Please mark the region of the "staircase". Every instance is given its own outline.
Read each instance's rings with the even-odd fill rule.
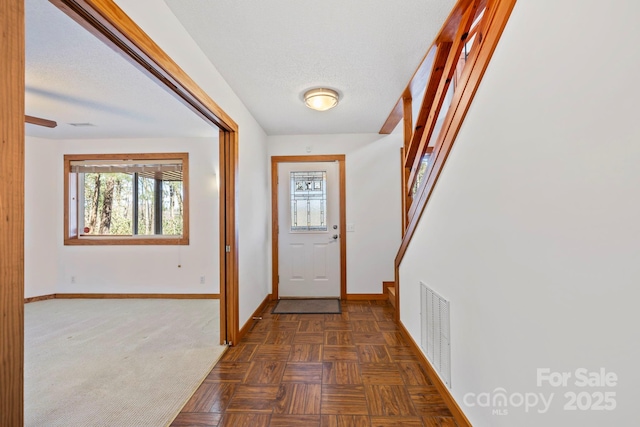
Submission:
[[[395,282],[383,282],[383,287],[384,291],[387,295],[387,297],[389,301],[394,308],[398,308],[396,306],[396,293]]]
[[[387,290],[389,301],[394,308],[396,308],[396,294],[395,287],[388,287]]]

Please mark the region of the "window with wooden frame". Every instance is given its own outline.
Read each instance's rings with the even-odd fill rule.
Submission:
[[[153,154],[116,154],[64,155],[65,215],[65,245],[185,245],[189,243],[188,200],[188,153],[157,153]]]

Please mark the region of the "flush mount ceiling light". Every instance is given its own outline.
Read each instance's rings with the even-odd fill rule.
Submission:
[[[325,111],[334,107],[338,104],[339,94],[335,91],[331,89],[321,88],[317,88],[306,91],[304,95],[304,100],[307,107],[319,111]]]

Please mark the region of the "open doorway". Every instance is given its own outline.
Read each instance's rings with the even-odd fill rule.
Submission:
[[[220,257],[221,329],[225,342],[234,343],[238,334],[238,319],[237,270],[238,258],[235,189],[237,173],[237,125],[147,36],[112,2],[52,1],[58,7],[103,41],[112,47],[148,75],[152,77],[195,112],[220,130],[220,214]],[[2,352],[3,364],[0,392],[3,408],[2,421],[12,425],[21,425],[23,418],[23,370],[24,330],[23,318],[24,294],[24,263],[23,259],[24,237],[24,123],[24,9],[22,3],[11,1],[1,7],[7,35],[3,40],[3,58],[3,75],[7,77],[3,82],[9,106],[2,114],[3,139],[8,143],[2,161],[3,177],[12,177],[1,189],[2,199],[11,201],[3,211],[9,225],[3,229],[3,264],[6,268],[2,286],[2,313],[6,321],[3,326]]]
[[[52,3],[90,32],[108,45],[166,90],[212,126],[219,129],[219,146],[220,254],[220,332],[221,342],[231,344],[236,341],[239,329],[238,312],[237,280],[238,272],[237,266],[238,260],[235,190],[238,163],[237,154],[237,125],[211,98],[206,95],[188,75],[165,53],[125,14],[114,4],[105,5],[86,1],[51,0]]]

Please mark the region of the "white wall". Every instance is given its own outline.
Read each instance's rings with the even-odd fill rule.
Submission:
[[[56,293],[56,287],[58,279],[58,272],[61,267],[60,255],[59,251],[62,241],[62,229],[63,221],[61,183],[59,187],[52,188],[51,184],[56,176],[60,182],[62,178],[62,158],[59,166],[52,159],[58,159],[60,147],[54,141],[26,136],[25,141],[25,215],[24,222],[25,236],[24,240],[25,248],[25,276],[24,280],[25,292],[25,298],[52,294]]]
[[[639,380],[638,301],[640,294],[640,167],[640,124],[637,104],[640,94],[636,79],[640,65],[638,3],[559,0],[518,0],[516,6],[400,269],[401,320],[419,344],[420,340],[419,283],[421,279],[451,301],[452,394],[474,426],[578,426],[637,425],[636,391]],[[516,393],[555,393],[548,412],[542,414],[509,404],[508,415],[492,415],[492,407],[470,406],[478,401],[466,393],[491,393],[501,386],[509,397]],[[570,392],[586,392],[583,404],[600,392],[615,392],[616,410],[563,410]],[[615,387],[576,387],[576,369],[580,368],[613,372],[619,379]],[[570,372],[566,388],[537,384],[537,368]]]
[[[26,165],[25,272],[25,297],[56,293],[219,293],[219,250],[218,157],[218,137],[211,138],[59,141],[31,138],[26,139],[27,160]],[[190,244],[186,246],[63,246],[63,154],[116,153],[123,152],[188,152],[190,171]],[[200,283],[200,276],[205,276],[205,284]]]
[[[355,225],[355,231],[346,233],[347,241],[347,294],[382,293],[382,281],[394,281],[394,261],[400,241],[401,233],[400,176],[400,149],[402,142],[402,134],[395,133],[390,135],[367,134],[313,135],[268,136],[269,156],[298,155],[345,154],[346,183],[346,221]],[[311,153],[306,152],[309,146]]]
[[[269,292],[267,257],[270,249],[268,240],[269,212],[268,170],[266,148],[266,135],[244,105],[171,12],[163,0],[117,0],[116,3],[183,69],[239,126],[239,173],[237,190],[239,263],[239,317],[241,326],[247,321]]]

